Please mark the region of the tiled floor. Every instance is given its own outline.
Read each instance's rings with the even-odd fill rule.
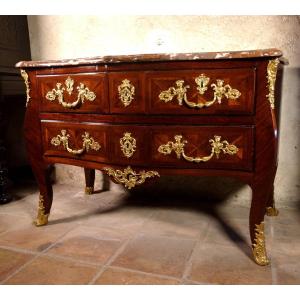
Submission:
[[[0,206],[0,283],[5,284],[229,284],[300,284],[300,215],[298,210],[281,209],[278,217],[266,217],[266,236],[268,253],[272,261],[270,266],[264,267],[258,266],[252,261],[248,229],[248,218],[249,208],[230,205],[226,203],[212,204],[202,199],[191,201],[184,199],[184,195],[155,197],[149,195],[145,198],[140,195],[131,196],[116,192],[100,192],[89,196],[84,194],[82,189],[61,185],[54,185],[54,200],[48,226],[36,228],[31,222],[36,213],[38,194],[35,188],[19,191],[19,200]]]

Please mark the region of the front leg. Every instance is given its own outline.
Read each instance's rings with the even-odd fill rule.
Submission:
[[[40,193],[39,197],[38,212],[37,217],[34,223],[37,226],[42,226],[47,224],[48,222],[48,217],[49,217],[52,204],[53,197],[53,193],[51,181],[50,176],[50,168],[43,169],[39,169],[35,167],[33,167],[33,171],[38,182]]]
[[[27,99],[26,104],[27,106],[24,123],[24,131],[26,148],[28,157],[39,188],[40,195],[39,197],[38,214],[34,224],[37,226],[47,225],[51,208],[53,196],[52,186],[50,176],[51,168],[45,163],[43,155],[43,134],[41,126],[41,122],[39,112],[39,104],[40,98],[37,91],[38,91],[35,71],[30,71],[28,73],[22,69],[21,74],[25,81]]]
[[[265,244],[264,220],[265,210],[269,194],[269,192],[265,185],[256,185],[258,184],[252,186],[252,201],[251,205],[249,222],[251,242],[252,246],[252,250],[255,262],[259,265],[264,266],[269,264],[269,258],[268,260]]]

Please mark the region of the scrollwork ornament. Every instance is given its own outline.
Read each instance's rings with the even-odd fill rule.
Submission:
[[[117,183],[123,184],[127,189],[130,189],[138,185],[140,185],[144,183],[147,178],[150,178],[156,176],[160,176],[158,172],[154,171],[146,171],[144,170],[138,173],[132,170],[132,169],[129,165],[124,171],[120,170],[106,167],[107,168],[103,168],[103,171],[107,172],[108,175],[113,177],[114,181]]]
[[[136,139],[133,137],[132,137],[130,132],[125,132],[123,137],[120,140],[120,146],[123,153],[125,157],[129,158],[133,155],[136,150]]]
[[[270,60],[267,67],[267,72],[268,88],[269,92],[267,96],[266,96],[268,99],[270,103],[271,109],[275,109],[275,85],[277,73],[277,70],[279,62],[280,62],[278,58],[272,60]]]
[[[261,224],[255,224],[255,235],[254,242],[252,246],[253,254],[255,262],[259,265],[264,266],[269,264],[269,260],[267,257],[265,245],[264,225],[264,222],[259,223]]]
[[[22,69],[20,71],[21,75],[24,80],[24,81],[26,88],[26,107],[27,107],[31,98],[30,95],[30,94],[29,77],[26,71]]]
[[[135,88],[130,81],[131,80],[125,79],[124,79],[120,85],[118,87],[119,98],[125,107],[129,106],[134,99],[135,92]]]
[[[39,199],[38,214],[36,220],[34,222],[35,225],[38,226],[42,226],[47,224],[48,222],[48,220],[49,214],[46,214],[45,212],[44,201],[44,197],[41,195],[39,195]]]

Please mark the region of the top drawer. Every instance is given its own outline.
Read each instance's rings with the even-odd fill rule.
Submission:
[[[103,73],[81,73],[79,74],[67,74],[38,76],[39,96],[41,100],[41,111],[46,112],[79,112],[92,113],[94,112],[107,113],[109,109],[106,85],[106,75]]]
[[[176,114],[252,114],[254,109],[255,81],[255,70],[251,68],[244,68],[242,69],[209,69],[185,71],[170,71],[154,72],[148,73],[147,78],[148,85],[147,94],[149,101],[149,113]]]

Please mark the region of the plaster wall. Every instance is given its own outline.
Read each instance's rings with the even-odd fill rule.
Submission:
[[[243,50],[275,47],[281,49],[290,63],[284,70],[281,116],[281,135],[279,155],[279,165],[275,185],[275,196],[278,207],[291,207],[300,206],[300,87],[299,83],[300,75],[300,16],[122,16],[81,16],[28,16],[32,60],[71,58],[104,55],[144,53],[175,52],[189,52]],[[248,187],[228,179],[211,179],[180,177],[166,177],[161,180],[159,184],[150,187],[158,192],[174,187],[193,193],[200,194],[213,188],[214,192],[226,198],[230,201],[237,202],[242,205],[249,205],[250,191]],[[57,181],[71,184],[84,186],[83,172],[76,167],[57,165],[56,172]],[[97,186],[101,188],[102,180],[101,175],[97,173]],[[110,185],[114,189],[122,189],[118,186]]]

